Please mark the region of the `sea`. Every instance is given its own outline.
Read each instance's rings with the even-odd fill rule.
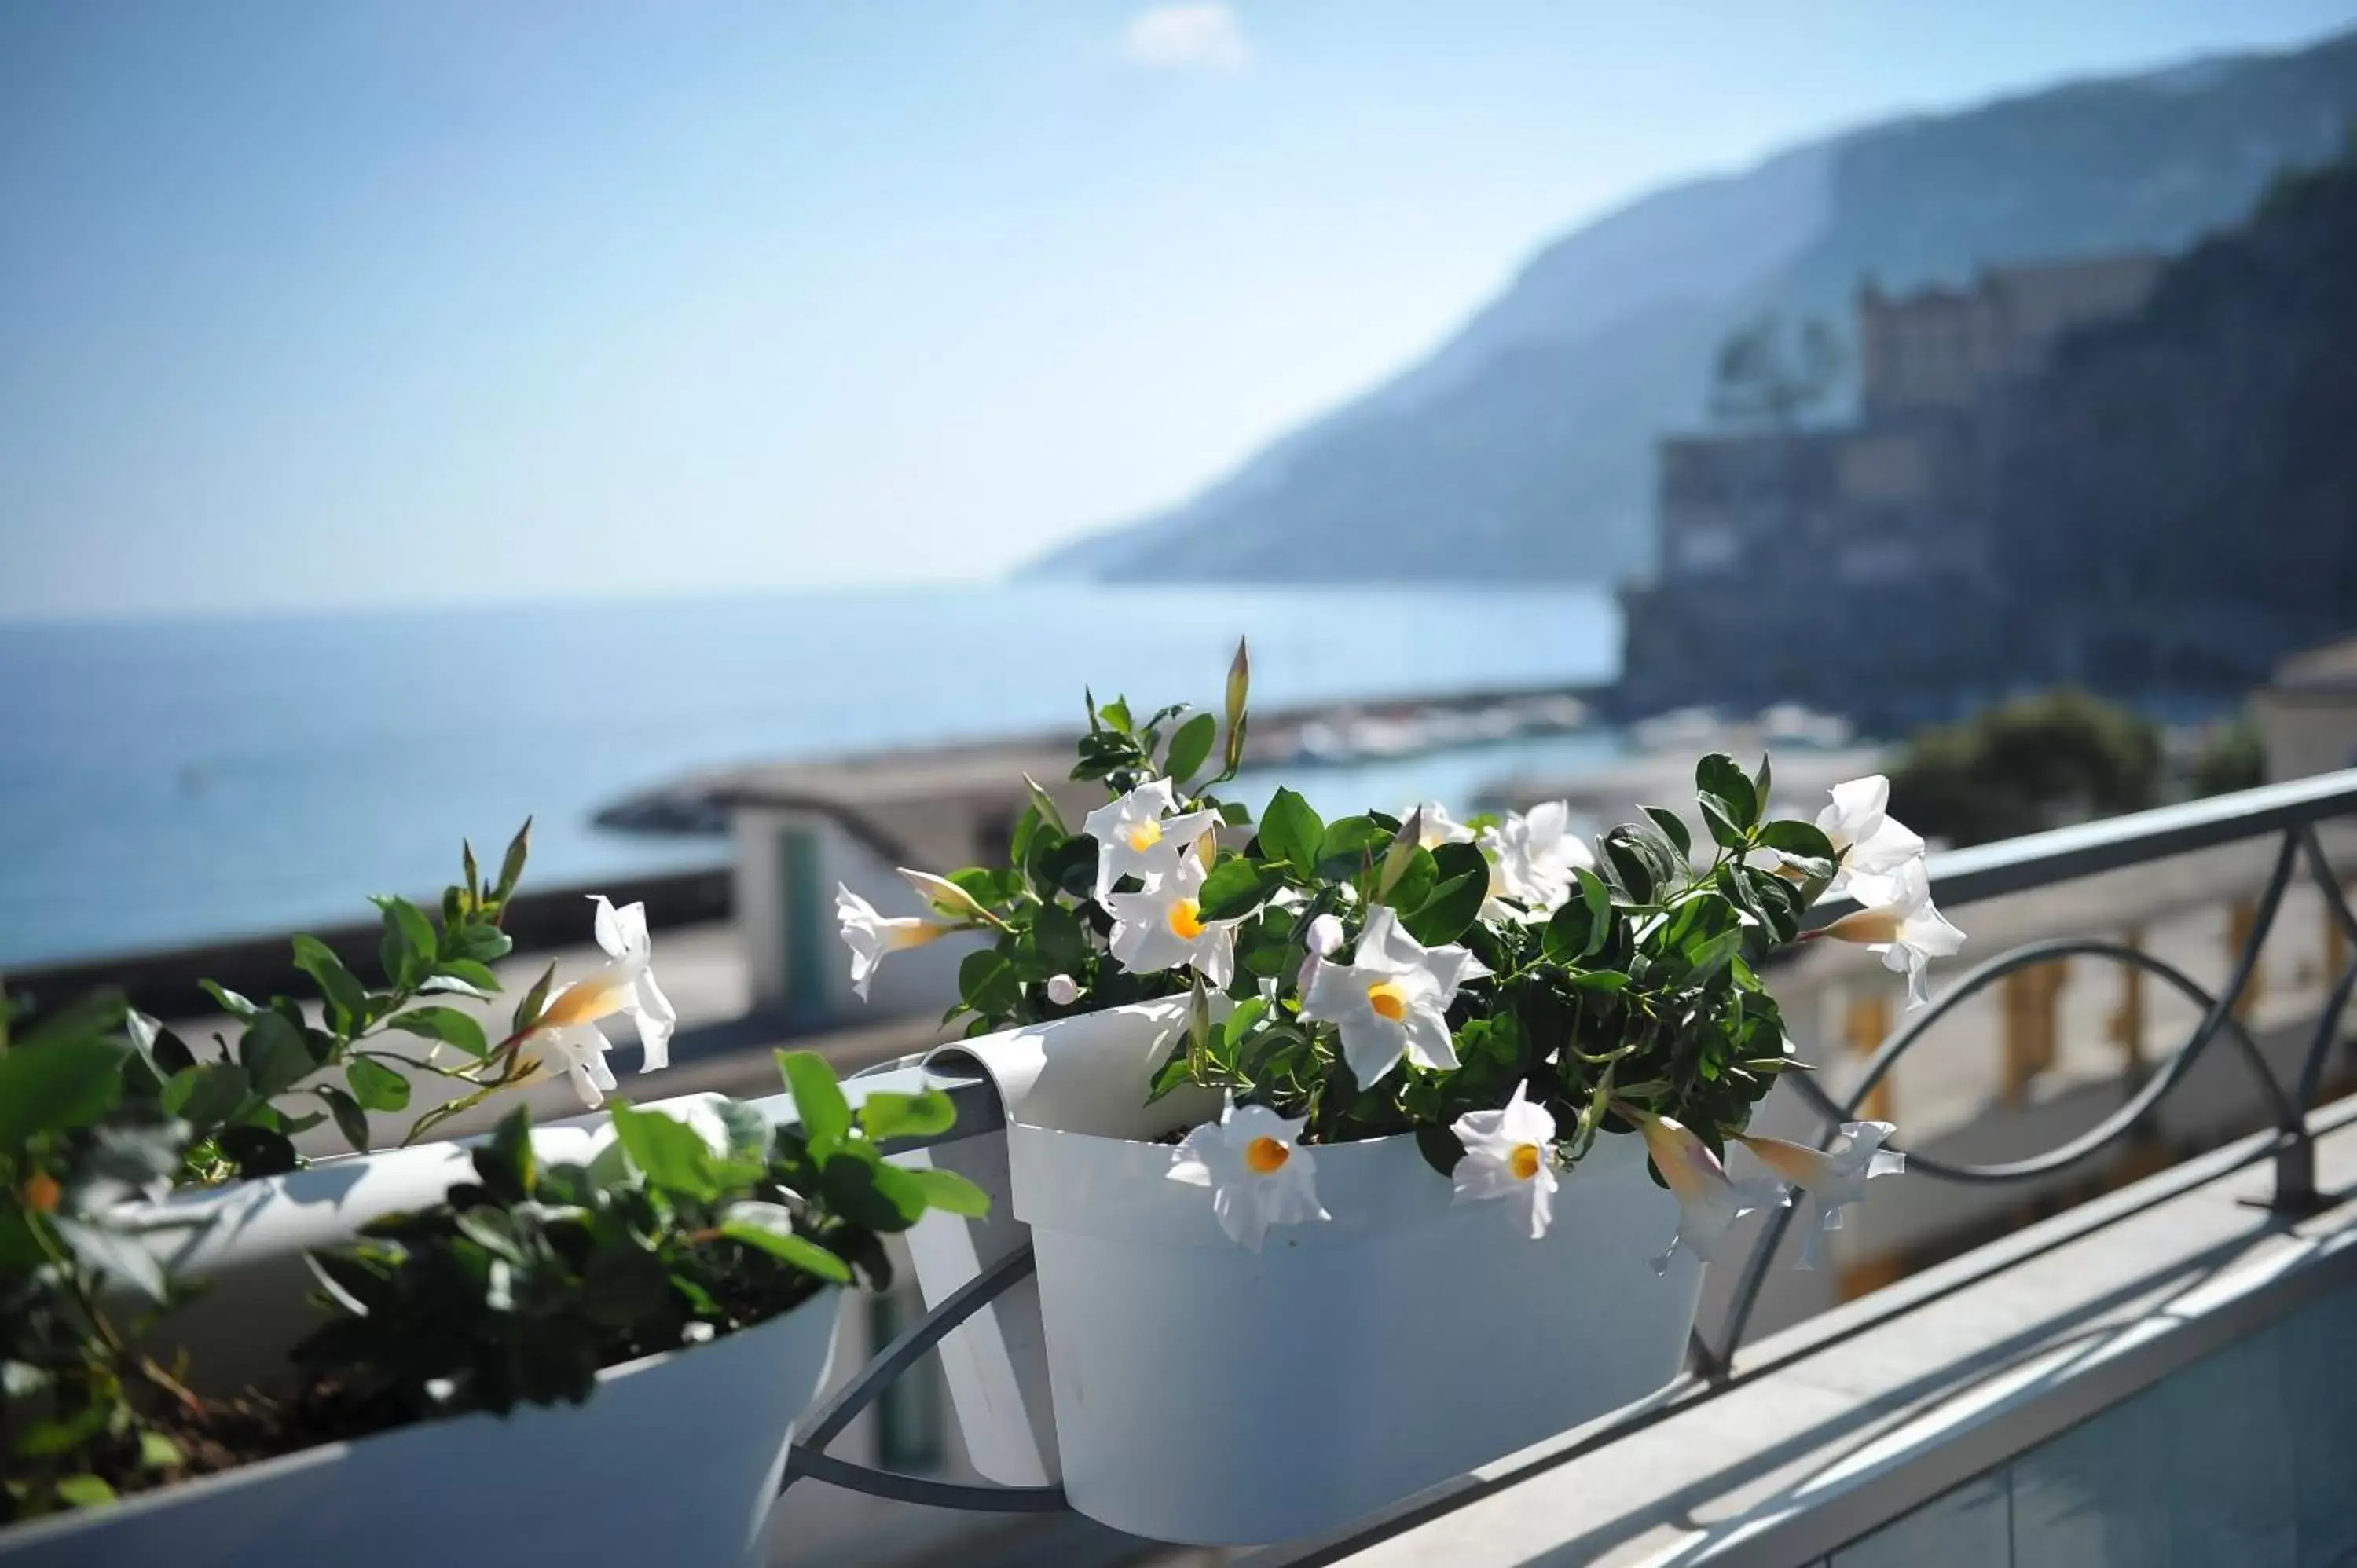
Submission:
[[[1084,686],[1142,709],[1180,700],[1215,708],[1236,639],[1250,639],[1256,704],[1610,680],[1620,659],[1619,613],[1607,592],[1574,587],[1303,589],[1031,584],[783,593],[683,600],[0,625],[0,969],[373,918],[369,893],[433,896],[456,875],[462,835],[490,862],[527,814],[534,819],[530,883],[547,887],[725,862],[724,839],[620,833],[594,825],[598,810],[627,795],[713,767],[1082,725]],[[1618,752],[1609,735],[1585,733],[1407,758],[1299,769],[1288,778],[1327,813],[1466,796],[1486,779],[1511,773],[1577,769]]]

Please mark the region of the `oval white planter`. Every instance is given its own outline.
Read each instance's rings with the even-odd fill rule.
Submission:
[[[1037,1451],[1023,1417],[1042,1403],[1053,1411],[1053,1452],[1032,1463],[1060,1479],[1079,1512],[1151,1539],[1202,1544],[1273,1542],[1331,1529],[1639,1399],[1676,1377],[1700,1295],[1700,1265],[1682,1252],[1662,1276],[1652,1266],[1677,1230],[1676,1201],[1650,1179],[1641,1139],[1607,1137],[1562,1181],[1548,1236],[1533,1242],[1501,1202],[1453,1206],[1451,1188],[1405,1136],[1316,1149],[1317,1188],[1330,1221],[1272,1229],[1261,1254],[1238,1247],[1217,1226],[1207,1190],[1167,1179],[1175,1151],[1156,1136],[1216,1113],[1217,1097],[1188,1090],[1146,1106],[1145,1085],[1183,1024],[1184,1003],[1165,1001],[1107,1011],[960,1044],[935,1061],[988,1073],[1007,1108],[1006,1165],[994,1198],[1025,1225],[1038,1258],[1036,1321],[1020,1297],[1001,1298],[976,1351],[995,1380],[952,1380],[952,1394],[974,1451]],[[1017,1240],[938,1214],[921,1224],[911,1244],[928,1302],[936,1302]],[[1043,1344],[1046,1390],[1007,1346]],[[960,1229],[928,1250],[914,1245],[927,1226]]]
[[[607,1369],[585,1405],[518,1408],[505,1418],[478,1413],[330,1444],[138,1497],[96,1512],[60,1516],[0,1531],[0,1561],[15,1568],[374,1568],[429,1562],[448,1568],[509,1568],[534,1563],[640,1563],[729,1568],[756,1562],[793,1425],[824,1380],[839,1298],[832,1286],[783,1317],[714,1342]]]
[[[1074,1508],[1098,1520],[1152,1539],[1203,1544],[1273,1542],[1328,1530],[1638,1399],[1677,1375],[1698,1304],[1700,1267],[1682,1253],[1663,1277],[1652,1265],[1676,1229],[1676,1201],[1650,1181],[1640,1139],[1608,1137],[1563,1181],[1547,1236],[1533,1242],[1501,1202],[1451,1206],[1452,1191],[1405,1136],[1317,1149],[1317,1187],[1330,1221],[1272,1229],[1257,1255],[1219,1230],[1205,1189],[1169,1181],[1170,1147],[1017,1124],[1008,1131],[1015,1210],[1031,1227],[1064,1487]]]

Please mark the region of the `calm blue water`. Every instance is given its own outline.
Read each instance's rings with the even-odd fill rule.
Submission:
[[[452,875],[462,834],[490,859],[526,813],[537,815],[532,879],[544,886],[722,859],[718,842],[635,838],[594,829],[591,814],[619,796],[705,766],[1079,724],[1081,691],[1214,704],[1236,637],[1253,639],[1256,703],[1610,677],[1618,664],[1619,618],[1608,596],[1592,590],[1281,591],[1019,585],[825,593],[587,607],[547,606],[263,618],[0,626],[0,965],[286,929],[302,922],[369,917],[368,892],[435,893]],[[1461,799],[1478,772],[1594,749],[1587,737],[1505,753],[1514,763],[1458,757],[1320,774],[1308,791],[1346,810],[1431,790]]]

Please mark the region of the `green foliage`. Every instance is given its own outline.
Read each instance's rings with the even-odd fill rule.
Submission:
[[[942,1130],[954,1115],[943,1095],[876,1095],[855,1112],[824,1062],[811,1053],[780,1054],[802,1122],[772,1130],[757,1113],[725,1114],[719,1139],[686,1121],[617,1102],[610,1112],[617,1151],[584,1165],[543,1165],[533,1155],[527,1112],[519,1107],[474,1154],[475,1176],[432,1209],[375,1221],[354,1244],[311,1254],[311,1265],[337,1316],[297,1348],[298,1364],[366,1402],[382,1400],[414,1417],[587,1399],[601,1369],[749,1326],[789,1311],[829,1283],[888,1284],[889,1268],[878,1237],[913,1225],[931,1206],[977,1215],[987,1206],[980,1191],[949,1172],[909,1172],[884,1162],[883,1139]]]
[[[188,1176],[201,1181],[271,1174],[297,1164],[291,1134],[325,1116],[358,1150],[369,1147],[368,1112],[393,1113],[410,1109],[415,1076],[439,1077],[452,1087],[417,1120],[413,1139],[486,1093],[520,1080],[527,1071],[511,1050],[498,1054],[472,1015],[420,998],[441,993],[487,998],[500,989],[488,963],[507,955],[512,944],[499,926],[529,856],[529,821],[507,846],[497,882],[482,879],[470,843],[462,850],[462,880],[447,889],[434,915],[397,897],[377,897],[382,929],[377,954],[382,983],[371,986],[327,944],[307,934],[293,939],[293,963],[318,993],[316,1023],[292,996],[277,995],[263,1005],[209,982],[206,989],[242,1026],[234,1042],[217,1037],[210,1056],[201,1056],[168,1030],[156,1029],[147,1055],[157,1105],[191,1125]],[[431,1044],[393,1043],[397,1035]],[[532,1016],[546,995],[536,992]]]
[[[1448,1126],[1467,1111],[1496,1109],[1520,1082],[1554,1114],[1575,1159],[1620,1105],[1671,1115],[1714,1139],[1738,1130],[1789,1063],[1780,1013],[1759,976],[1768,958],[1799,938],[1802,917],[1837,871],[1835,850],[1811,822],[1763,820],[1770,777],[1714,754],[1696,767],[1696,810],[1708,836],[1695,836],[1686,817],[1658,808],[1602,835],[1593,868],[1576,871],[1551,908],[1526,909],[1501,892],[1491,850],[1464,842],[1423,845],[1420,824],[1372,811],[1327,822],[1295,791],[1277,789],[1245,842],[1225,832],[1212,838],[1194,917],[1226,928],[1234,948],[1232,1010],[1216,1022],[1200,990],[1185,1047],[1168,1057],[1148,1089],[1157,1097],[1185,1084],[1213,1087],[1308,1122],[1312,1141],[1336,1142],[1414,1131],[1435,1163],[1457,1157]],[[1183,967],[1135,974],[1110,956],[1114,913],[1093,897],[1099,845],[1068,830],[1036,791],[1006,868],[968,868],[952,878],[982,902],[994,943],[963,961],[959,1008],[977,1034],[1096,1007],[1185,993],[1199,979]],[[1393,908],[1405,933],[1427,949],[1463,944],[1490,972],[1460,987],[1447,1015],[1460,1064],[1445,1071],[1404,1063],[1371,1087],[1354,1082],[1334,1026],[1302,1015],[1311,929],[1325,916],[1342,925],[1336,961],[1350,962],[1372,909]],[[1189,784],[1203,728],[1189,719],[1176,767],[1158,765],[1155,726],[1176,709],[1137,725],[1125,702],[1092,703],[1074,778],[1101,780],[1113,797],[1163,779],[1179,812],[1215,811],[1232,822],[1232,806]],[[1230,772],[1240,755],[1248,665],[1241,652],[1226,713]],[[1052,1003],[1045,983],[1060,974],[1077,983],[1077,1001]]]
[[[150,1367],[130,1347],[171,1291],[154,1252],[115,1216],[124,1199],[165,1191],[179,1168],[188,1130],[145,1097],[126,1094],[127,1077],[153,1087],[152,1035],[139,1028],[120,993],[101,992],[42,1017],[19,1018],[0,996],[0,1522],[110,1500],[115,1489],[103,1477],[176,1464],[178,1456],[125,1395],[125,1382],[150,1379]]]
[[[2158,728],[2142,716],[2079,691],[2066,689],[1992,707],[1965,723],[1923,731],[1910,741],[1905,757],[1891,775],[1891,811],[1922,833],[1965,846],[2150,807],[2159,802],[2162,751]]]
[[[2206,797],[2255,788],[2266,781],[2266,758],[2264,740],[2255,723],[2246,714],[2215,729],[2207,738],[2194,759],[2188,782],[2194,797]]]

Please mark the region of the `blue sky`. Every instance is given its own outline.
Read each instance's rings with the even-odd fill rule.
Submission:
[[[14,1],[0,10],[0,618],[661,593],[994,575],[1057,540],[1182,499],[1290,425],[1377,381],[1444,337],[1547,238],[1665,179],[1743,164],[1789,141],[1872,118],[2220,49],[2298,44],[2351,22],[2351,0],[1983,0],[1930,7],[1881,3],[1399,5],[1327,0],[1167,6],[999,0],[825,5],[697,0]]]

